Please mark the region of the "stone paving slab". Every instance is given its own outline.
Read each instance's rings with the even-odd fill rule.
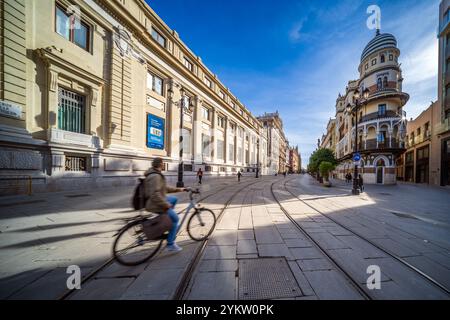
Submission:
[[[326,271],[316,271],[304,272],[305,276],[319,299],[336,300],[362,300],[363,298],[356,290],[353,286],[349,284],[342,274],[334,270],[328,270]]]
[[[215,273],[207,272],[201,272],[197,274],[188,297],[189,300],[236,300],[236,277],[235,272],[213,272]]]
[[[305,248],[312,247],[312,243],[310,241],[302,239],[303,238],[297,238],[295,239],[285,239],[284,241],[287,247],[290,248]]]
[[[204,253],[203,259],[208,260],[233,259],[236,259],[236,251],[237,247],[235,246],[207,246]]]
[[[302,271],[313,271],[326,270],[330,270],[335,269],[327,259],[320,258],[318,259],[305,259],[297,260],[297,262],[300,267]]]
[[[156,294],[161,295],[172,295],[181,279],[185,268],[174,269],[146,269],[140,276],[136,278],[130,286],[123,290],[119,298],[124,299],[134,299],[135,297],[139,297],[143,295],[152,295]]]
[[[341,241],[336,237],[328,233],[324,232],[325,233],[312,233],[311,236],[314,240],[318,242],[323,249],[338,249],[349,248],[349,246]]]
[[[293,259],[293,254],[292,256],[291,252],[288,247],[284,244],[257,244],[259,255],[261,257],[285,257],[288,259]]]
[[[71,300],[113,300],[120,299],[123,293],[133,282],[135,278],[117,278],[113,279],[99,279],[91,281],[81,287],[81,289],[77,291],[71,296],[68,298]]]
[[[337,238],[347,245],[352,249],[358,252],[365,258],[374,258],[387,257],[387,255],[366,241],[356,236],[337,236]]]
[[[289,249],[292,255],[296,260],[307,259],[315,259],[322,258],[323,254],[317,249],[313,247],[308,247],[310,248],[291,248]]]
[[[254,240],[255,238],[255,237],[253,229],[251,230],[239,230],[238,233],[238,240]]]
[[[236,272],[238,268],[238,261],[234,259],[232,260],[205,260],[201,261],[200,265],[198,270],[201,272]]]
[[[211,245],[237,245],[238,238],[238,234],[237,230],[224,230],[220,229],[222,230],[215,230],[212,236],[209,241],[210,246]]]
[[[450,270],[440,265],[435,263],[431,260],[424,256],[418,256],[414,257],[409,257],[403,258],[408,262],[413,265],[417,267],[436,280],[447,288],[450,288]]]
[[[265,225],[267,226],[260,227],[256,227],[255,230],[255,234],[256,242],[259,244],[280,244],[284,243],[284,242],[278,231],[275,226]]]
[[[238,255],[247,254],[256,254],[258,253],[255,240],[239,240],[238,242],[237,249],[237,253]]]

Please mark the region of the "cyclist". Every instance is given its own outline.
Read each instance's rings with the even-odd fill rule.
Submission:
[[[145,174],[145,191],[147,200],[146,205],[146,210],[150,212],[159,213],[167,213],[172,221],[172,227],[168,235],[167,242],[167,250],[173,252],[178,252],[183,249],[177,245],[175,241],[177,233],[179,218],[174,209],[178,199],[173,196],[166,196],[166,193],[173,193],[186,191],[188,189],[182,188],[175,188],[167,186],[165,177],[162,173],[163,165],[163,159],[158,157],[153,160],[152,167]]]

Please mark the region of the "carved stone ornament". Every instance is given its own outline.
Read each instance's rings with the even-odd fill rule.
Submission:
[[[119,27],[114,34],[114,42],[119,50],[121,55],[124,59],[126,57],[130,57],[130,56],[134,58],[142,64],[146,62],[144,58],[138,52],[134,50],[131,37],[127,31],[121,27]]]

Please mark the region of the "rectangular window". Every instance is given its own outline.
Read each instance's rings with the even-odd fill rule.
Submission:
[[[381,116],[385,116],[386,114],[386,104],[382,104],[378,106],[378,115]]]
[[[224,100],[225,99],[225,95],[221,90],[219,93],[220,98]]]
[[[163,79],[151,73],[148,73],[147,76],[147,87],[148,89],[153,91],[158,94],[158,95],[163,96]]]
[[[184,64],[186,68],[192,72],[193,70],[193,64],[186,58],[184,58]]]
[[[212,88],[212,82],[209,78],[205,77],[204,82],[209,88]]]
[[[372,66],[376,65],[377,61],[377,59],[373,59],[372,62]]]
[[[56,32],[71,42],[75,44],[85,50],[89,52],[90,34],[90,28],[87,24],[82,21],[74,14],[69,14],[64,11],[60,6],[56,6],[56,16],[55,20],[56,24],[55,28]]]
[[[66,155],[65,158],[65,171],[72,172],[86,172],[87,170],[87,165],[86,167],[87,162],[87,158],[85,157],[72,156]]]
[[[187,129],[183,129],[183,134],[182,132],[183,138],[183,155],[188,156],[189,156],[192,154],[191,149],[191,131]]]
[[[163,47],[165,48],[166,46],[166,41],[165,37],[164,37],[157,31],[153,28],[152,27],[151,34],[152,38],[156,41]]]
[[[225,128],[225,119],[222,117],[218,116],[218,126],[221,128]]]
[[[202,134],[202,155],[206,157],[210,157],[211,156],[210,151],[210,137],[208,135],[204,134]]]
[[[236,106],[234,102],[230,102],[230,106],[234,109],[236,109]]]
[[[219,140],[218,138],[217,143],[217,158],[220,160],[224,160],[224,149],[225,145],[223,140]]]
[[[58,128],[62,130],[74,132],[79,133],[85,133],[85,97],[74,92],[61,88],[59,88],[58,97]]]
[[[237,161],[242,163],[243,161],[243,155],[242,148],[240,147],[238,147],[238,156]]]
[[[229,161],[234,162],[235,153],[234,150],[234,144],[229,144],[229,146],[228,153],[229,151],[228,159]]]
[[[210,109],[203,107],[202,110],[202,115],[203,119],[210,121]]]

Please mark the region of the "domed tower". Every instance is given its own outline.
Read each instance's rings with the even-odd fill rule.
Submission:
[[[367,44],[362,53],[359,68],[360,78],[357,84],[361,93],[366,89],[370,91],[368,99],[358,112],[358,149],[363,156],[363,175],[365,183],[396,184],[396,161],[405,150],[404,133],[406,129],[404,119],[406,118],[403,108],[409,99],[409,94],[402,92],[402,72],[398,59],[400,55],[400,51],[397,46],[397,40],[392,34],[382,33],[378,30],[375,37]]]

